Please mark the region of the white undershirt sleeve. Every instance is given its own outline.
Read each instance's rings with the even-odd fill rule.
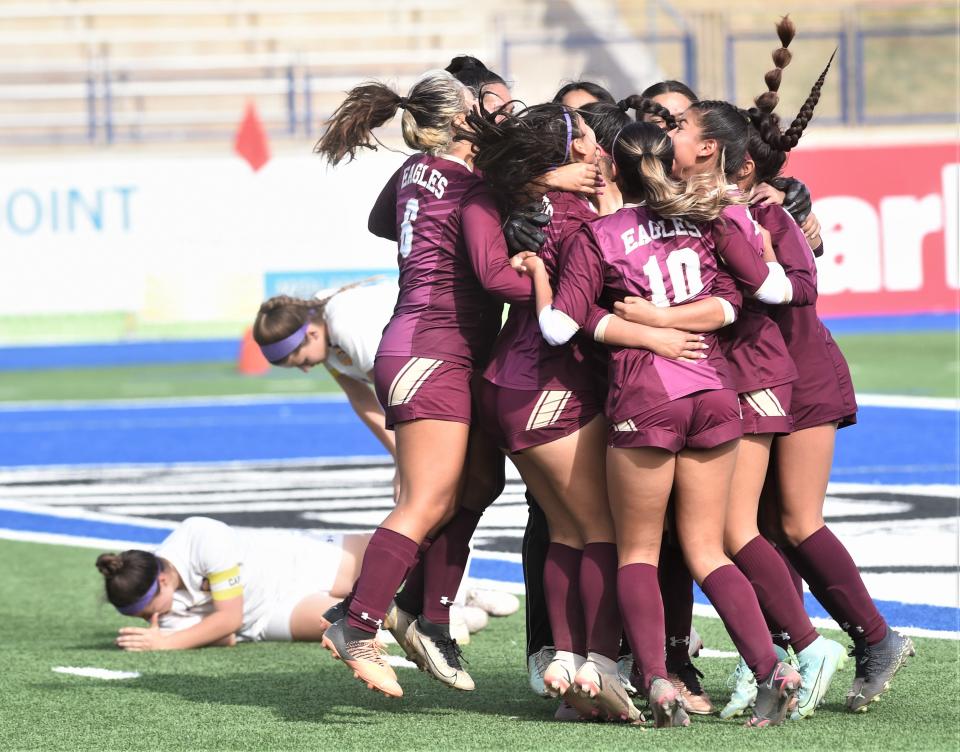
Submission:
[[[792,286],[782,266],[777,262],[767,262],[769,274],[763,283],[752,296],[762,302],[773,305],[778,305],[788,303],[792,300],[793,294]]]
[[[538,320],[542,334],[548,343],[555,346],[566,344],[579,330],[580,326],[566,314],[547,305],[538,313]]]

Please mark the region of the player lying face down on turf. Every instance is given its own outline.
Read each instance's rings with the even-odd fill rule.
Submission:
[[[627,633],[658,726],[688,724],[664,665],[664,626],[657,571],[665,508],[672,491],[675,499],[677,528],[688,566],[718,611],[734,641],[762,683],[750,725],[762,726],[780,722],[800,683],[799,674],[777,659],[752,587],[723,551],[723,524],[741,427],[736,393],[728,387],[725,358],[712,346],[707,358],[695,363],[668,361],[640,348],[610,350],[609,387],[605,410],[610,426],[606,459],[608,492],[616,530],[618,553],[618,598]],[[534,278],[541,330],[549,343],[566,343],[579,328],[590,325],[591,306],[633,295],[692,312],[716,302],[715,294],[725,293],[720,310],[735,312],[739,298],[730,280],[718,266],[717,256],[757,254],[735,216],[718,221],[726,209],[743,200],[723,189],[725,176],[705,174],[679,184],[669,177],[674,158],[671,140],[657,126],[636,122],[623,128],[611,151],[618,170],[618,182],[627,205],[617,213],[585,225],[563,245],[563,257],[555,296],[540,261],[531,256],[520,262]],[[711,330],[733,318],[726,314]]]
[[[319,641],[329,623],[323,618],[326,610],[349,593],[370,536],[330,534],[320,532],[235,530],[220,521],[193,516],[183,521],[152,553],[134,549],[117,554],[101,553],[95,564],[104,577],[107,599],[121,614],[146,620],[148,628],[122,627],[115,642],[122,649],[132,651],[187,649],[208,646],[231,646],[240,641]]]
[[[445,529],[429,549],[443,545],[437,570],[425,572],[426,591],[433,577],[442,583],[435,599],[424,596],[424,613],[407,630],[407,647],[416,652],[433,676],[459,689],[473,689],[472,680],[459,662],[459,649],[447,632],[445,604],[450,602],[462,575],[471,536],[483,509],[503,488],[503,458],[494,444],[470,427],[472,416],[470,385],[476,368],[483,364],[500,322],[502,302],[531,303],[532,285],[510,268],[496,205],[482,181],[473,173],[471,145],[456,138],[475,102],[471,91],[444,70],[423,75],[404,98],[382,84],[370,83],[355,88],[336,111],[316,149],[333,164],[353,156],[358,148],[375,148],[371,132],[402,110],[401,127],[405,143],[416,151],[388,182],[372,209],[368,227],[375,234],[398,242],[400,293],[395,312],[384,333],[374,365],[375,386],[389,426],[395,428],[401,489],[396,507],[373,536],[347,617],[330,627],[323,643],[368,685],[394,697],[403,694],[395,674],[380,656],[374,637],[401,583],[430,535]]]
[[[779,327],[798,373],[792,387],[793,432],[776,436],[765,483],[761,513],[767,535],[778,542],[788,561],[797,568],[793,573],[797,595],[802,598],[801,572],[818,600],[853,639],[858,671],[847,697],[847,709],[861,713],[887,689],[892,678],[914,650],[911,640],[891,630],[875,606],[849,553],[823,521],[823,505],[831,467],[837,428],[856,423],[856,402],[846,360],[812,307],[771,307],[766,310]],[[789,152],[796,146],[813,115],[829,65],[817,81],[795,119],[784,131],[775,111],[783,68],[791,61],[787,45],[791,32],[786,18],[778,27],[784,46],[773,54],[775,68],[766,74],[767,91],[755,100],[755,106],[746,111],[750,121],[748,158],[737,181],[744,192],[755,190],[756,184],[776,182]],[[818,256],[822,251],[818,222],[812,213],[800,223],[807,241],[773,204],[754,207],[755,218],[771,230],[777,258],[785,268],[814,266],[808,247]],[[802,692],[794,717],[805,717],[813,712],[843,654],[834,649],[834,660],[813,661],[806,672],[818,678],[808,691]],[[748,702],[754,689],[741,679],[731,701]],[[797,628],[771,621],[773,633],[796,638]],[[804,670],[804,655],[798,652]]]
[[[267,360],[277,367],[296,368],[308,373],[315,366],[323,364],[344,392],[357,415],[395,460],[396,456],[394,432],[386,428],[383,410],[372,387],[374,359],[383,329],[389,320],[396,300],[397,288],[393,281],[363,280],[336,290],[321,291],[312,299],[300,299],[284,295],[271,298],[262,304],[254,322],[253,336]],[[399,476],[394,474],[394,497],[398,494]]]

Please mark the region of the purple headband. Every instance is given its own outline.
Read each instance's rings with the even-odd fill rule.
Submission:
[[[264,345],[260,345],[260,349],[265,358],[272,364],[277,364],[281,362],[302,344],[310,322],[309,318],[302,326],[293,333],[280,341]]]
[[[566,143],[564,157],[565,161],[569,154],[572,141],[572,120],[568,111],[564,110],[563,114],[566,125]]]
[[[118,612],[124,615],[130,616],[134,616],[143,611],[146,607],[157,594],[159,587],[159,571],[157,576],[148,590],[142,597],[133,603],[122,607],[117,607]]]

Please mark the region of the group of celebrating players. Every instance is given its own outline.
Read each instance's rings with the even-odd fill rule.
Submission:
[[[327,123],[316,151],[334,165],[375,144],[374,130],[401,114],[402,139],[414,152],[388,181],[370,211],[369,231],[398,243],[399,295],[376,352],[371,378],[396,461],[396,505],[370,538],[353,591],[323,615],[323,645],[369,687],[396,698],[404,694],[375,634],[389,628],[409,657],[438,680],[463,691],[475,689],[449,628],[450,606],[464,576],[470,541],[484,510],[504,489],[504,455],[514,463],[527,486],[530,514],[524,541],[529,669],[534,690],[562,700],[556,718],[642,722],[631,693],[646,697],[656,727],[689,725],[689,715],[716,712],[692,662],[693,581],[700,584],[741,654],[735,690],[720,715],[749,714],[748,726],[762,727],[812,715],[848,655],[841,645],[818,634],[804,610],[802,582],[853,640],[856,674],[845,703],[851,711],[865,711],[914,651],[910,639],[890,629],[875,607],[848,552],[824,523],[822,512],[837,429],[855,423],[857,409],[846,360],[816,314],[816,257],[823,247],[805,186],[779,173],[813,115],[830,62],[786,130],[774,110],[795,27],[785,17],[764,92],[746,111],[724,101],[702,101],[684,84],[668,80],[619,101],[595,83],[565,85],[551,103],[520,107],[503,80],[473,57],[456,58],[446,70],[424,73],[404,97],[379,82],[355,87]],[[327,299],[278,302],[262,309],[254,334],[271,363],[309,368],[312,355],[340,347],[322,319]]]
[[[785,131],[774,111],[795,28],[787,17],[776,28],[781,41],[763,93],[747,111],[723,101],[701,101],[682,83],[664,82],[619,102],[595,84],[567,85],[551,103],[518,109],[502,79],[471,57],[423,75],[404,97],[378,82],[355,87],[327,124],[316,150],[333,165],[352,157],[400,110],[404,142],[415,151],[388,181],[369,214],[370,232],[398,242],[399,296],[373,366],[376,393],[395,436],[399,488],[396,506],[372,536],[354,591],[332,613],[322,644],[372,688],[397,698],[403,692],[376,641],[376,628],[386,624],[420,667],[457,689],[474,689],[447,628],[448,604],[462,577],[471,538],[484,509],[502,490],[504,453],[515,463],[536,508],[525,543],[528,587],[541,591],[553,650],[541,676],[546,693],[564,700],[557,717],[640,721],[641,715],[626,691],[632,682],[648,700],[655,726],[687,726],[690,713],[714,712],[688,656],[694,579],[710,599],[739,651],[738,685],[722,716],[750,712],[748,725],[761,727],[812,714],[847,656],[842,646],[817,634],[803,608],[802,580],[853,640],[857,673],[846,706],[860,712],[880,695],[913,649],[910,639],[890,630],[873,603],[848,552],[822,521],[836,428],[855,423],[856,405],[844,357],[815,313],[819,227],[796,183],[779,174],[813,114],[830,63]],[[620,681],[617,661],[627,651],[635,662],[631,681]],[[502,303],[511,305],[502,329]]]

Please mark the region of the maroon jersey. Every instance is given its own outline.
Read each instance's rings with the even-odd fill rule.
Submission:
[[[730,364],[731,374],[735,388],[741,393],[774,387],[794,381],[797,377],[797,371],[779,328],[769,315],[771,307],[745,296],[741,315],[734,324],[721,330],[719,334],[719,343]],[[758,236],[754,220],[771,232],[775,253],[779,244],[785,246],[788,255],[796,255],[797,236],[791,232],[790,224],[799,232],[799,241],[805,244],[805,239],[793,219],[780,207],[757,207],[751,210],[741,206],[727,208],[723,215],[732,221],[734,227],[749,238]],[[748,290],[755,290],[758,270],[754,258],[746,258],[737,253],[727,253],[724,259],[733,276]],[[792,286],[800,291],[800,296],[790,304],[797,305],[809,300],[811,288],[815,299],[815,283],[795,284],[788,273]],[[795,276],[799,278],[806,272],[797,268]],[[758,257],[762,261],[763,250],[761,241]],[[787,222],[779,214],[786,214]]]
[[[770,306],[767,312],[778,326],[798,371],[798,377],[793,385],[791,408],[797,430],[836,421],[843,427],[856,422],[857,405],[849,369],[841,350],[818,317],[814,305],[816,297],[816,267],[813,255],[805,238],[791,217],[780,206],[756,209],[758,219],[772,234],[778,259],[794,285],[794,295],[801,288],[810,300],[810,305]],[[808,296],[808,286],[812,286],[814,295]],[[797,279],[803,280],[803,287],[795,283]]]
[[[531,282],[511,269],[497,209],[488,189],[463,161],[453,158],[418,154],[410,157],[388,182],[372,209],[368,226],[372,233],[398,242],[399,294],[393,316],[385,329],[377,356],[420,356],[452,361],[471,366],[484,363],[495,331],[499,329],[501,302],[530,304],[533,299]]]
[[[526,390],[558,389],[569,390],[592,390],[597,382],[597,364],[605,367],[594,351],[598,346],[583,333],[578,333],[567,345],[556,347],[549,345],[542,337],[534,308],[527,306],[511,306],[507,320],[496,342],[490,362],[484,373],[486,379],[499,386],[511,389]],[[546,195],[547,210],[551,217],[550,223],[545,229],[546,240],[538,253],[553,284],[557,277],[558,259],[562,240],[582,223],[596,218],[596,212],[587,200],[575,194],[563,192],[552,192]]]
[[[582,327],[590,323],[594,301],[606,308],[627,296],[640,296],[660,306],[678,305],[713,296],[723,280],[718,265],[717,250],[735,254],[752,251],[741,233],[720,233],[717,223],[695,224],[682,219],[662,219],[644,207],[626,207],[615,213],[584,225],[564,242],[557,287],[553,306]],[[700,391],[730,386],[726,360],[715,345],[715,335],[707,334],[708,358],[692,364],[664,358],[644,349],[611,348],[606,415],[613,423],[625,420],[666,402]]]

